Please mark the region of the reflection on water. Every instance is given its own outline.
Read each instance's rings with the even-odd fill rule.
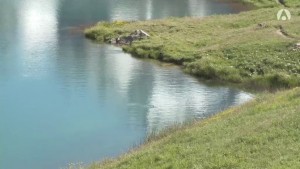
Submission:
[[[237,3],[228,3],[222,2],[215,0],[121,0],[90,0],[86,1],[78,0],[61,0],[60,3],[59,12],[58,10],[61,27],[84,25],[88,24],[92,24],[96,21],[102,20],[106,20],[110,21],[115,20],[137,20],[156,19],[169,17],[200,16],[205,16],[215,14],[233,13],[237,13],[243,10],[248,10],[250,7]],[[78,12],[78,11],[80,11],[80,16]]]
[[[149,132],[160,130],[175,123],[206,117],[230,106],[242,103],[251,98],[250,94],[229,87],[208,86],[187,75],[183,74],[178,67],[162,66],[133,58],[116,47],[96,44],[84,39],[83,34],[72,31],[74,26],[79,26],[94,23],[99,20],[105,20],[109,21],[118,19],[139,20],[177,16],[203,16],[218,13],[237,13],[242,8],[211,0],[69,0],[1,0],[0,11],[0,146],[0,169],[49,169],[58,168],[72,162],[81,162],[88,163],[95,160],[116,156],[142,141]]]
[[[41,3],[40,1],[32,0],[25,0],[20,3],[20,10],[18,15],[19,23],[19,28],[20,35],[19,39],[22,46],[23,58],[22,56],[23,71],[23,76],[42,76],[42,73],[46,73],[49,68],[49,58],[55,55],[55,50],[57,47],[57,18],[56,14],[57,4],[57,0],[50,0],[52,1],[45,0]]]

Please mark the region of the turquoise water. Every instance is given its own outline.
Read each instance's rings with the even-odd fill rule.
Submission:
[[[246,8],[234,3],[219,2],[211,0],[41,0],[0,0],[0,153],[0,169],[54,169],[66,166],[70,163],[77,162],[89,163],[93,161],[116,156],[124,152],[143,141],[147,134],[164,128],[173,124],[205,117],[220,111],[230,106],[240,104],[252,98],[251,94],[233,88],[207,85],[190,76],[185,74],[177,67],[163,65],[133,58],[116,47],[96,44],[84,38],[80,28],[100,20],[110,21],[119,19],[136,20],[141,20],[174,16],[203,16],[222,13],[236,13]]]

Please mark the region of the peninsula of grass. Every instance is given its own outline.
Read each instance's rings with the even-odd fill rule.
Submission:
[[[299,153],[300,149],[300,88],[295,88],[290,90],[273,94],[264,94],[259,96],[254,100],[244,105],[230,109],[205,120],[201,121],[164,135],[157,139],[152,140],[136,150],[120,157],[114,160],[92,165],[89,169],[222,169],[279,168],[298,168],[300,165],[300,157]]]
[[[95,26],[85,30],[85,36],[98,42],[106,42],[115,37],[128,35],[137,29],[141,29],[151,34],[150,38],[138,41],[134,41],[131,45],[122,45],[123,50],[137,57],[156,59],[165,62],[170,62],[182,66],[185,71],[198,77],[240,84],[247,87],[276,88],[280,87],[285,88],[295,87],[300,85],[300,50],[296,45],[300,40],[300,12],[299,8],[289,8],[293,18],[289,21],[278,21],[276,14],[281,7],[274,8],[265,8],[232,15],[213,16],[202,18],[172,18],[159,20],[139,21],[127,22],[129,21],[101,22]],[[297,2],[295,1],[286,1],[289,2]]]

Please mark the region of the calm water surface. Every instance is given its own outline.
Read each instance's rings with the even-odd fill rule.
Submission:
[[[72,162],[81,162],[88,163],[93,161],[116,156],[142,141],[149,132],[156,131],[176,123],[204,117],[224,109],[230,106],[242,103],[251,98],[250,94],[232,88],[224,87],[208,86],[185,74],[178,67],[162,66],[146,61],[138,60],[123,52],[118,48],[112,46],[95,44],[85,39],[76,27],[88,25],[100,20],[105,20],[109,21],[121,19],[134,20],[141,20],[174,16],[203,16],[222,13],[235,13],[245,9],[238,4],[219,2],[212,0],[0,0],[0,169],[55,169],[66,166]]]

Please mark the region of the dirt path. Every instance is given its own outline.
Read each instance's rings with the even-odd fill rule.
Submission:
[[[277,31],[276,29],[276,34],[286,39],[295,40],[299,41],[300,43],[299,39],[300,41],[299,37],[295,37],[290,35],[287,33],[286,32],[282,26],[281,25]]]
[[[278,29],[276,32],[276,34],[286,39],[289,39],[294,40],[296,39],[292,37],[285,33],[284,33],[282,29]]]
[[[294,38],[296,37],[291,36],[286,33],[285,32],[283,29],[284,28],[279,28],[281,29],[276,30],[276,34],[283,38],[291,40],[296,40],[297,42],[295,45],[295,47],[296,49],[300,49],[300,42],[299,38]]]

